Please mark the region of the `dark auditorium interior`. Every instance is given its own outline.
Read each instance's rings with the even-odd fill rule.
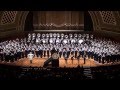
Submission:
[[[39,11],[0,11],[0,80],[91,80],[120,79],[120,21],[120,11],[69,11],[65,10],[61,11],[41,10]]]

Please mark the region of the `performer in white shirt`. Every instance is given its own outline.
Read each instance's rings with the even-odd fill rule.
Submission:
[[[31,64],[34,56],[34,53],[33,55],[31,51],[28,55],[28,57],[30,61]]]

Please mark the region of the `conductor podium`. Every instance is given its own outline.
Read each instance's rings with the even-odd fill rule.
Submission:
[[[52,56],[53,57],[51,57],[47,60],[45,61],[43,67],[59,67],[59,57],[57,53],[53,53]],[[50,63],[51,63],[51,64],[50,65]]]

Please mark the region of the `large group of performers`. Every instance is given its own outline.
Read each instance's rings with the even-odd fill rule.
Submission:
[[[109,39],[101,38],[97,38],[95,37],[91,34],[69,33],[68,34],[62,33],[28,33],[27,37],[20,39],[22,38],[17,38],[13,40],[8,40],[1,42],[0,43],[0,58],[1,62],[13,62],[19,60],[23,58],[27,58],[28,54],[31,52],[33,53],[35,57],[40,58],[44,58],[44,57],[48,58],[51,57],[51,50],[54,48],[59,56],[59,58],[63,58],[67,61],[68,59],[75,60],[79,60],[85,57],[89,59],[93,59],[98,62],[103,64],[106,63],[112,63],[119,62],[120,60],[120,43],[113,41]]]

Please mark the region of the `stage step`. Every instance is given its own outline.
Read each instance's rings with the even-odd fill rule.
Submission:
[[[83,67],[84,70],[83,73],[87,78],[88,79],[93,79],[92,73],[91,72],[91,68],[89,67]]]
[[[25,75],[25,74],[28,70],[28,68],[22,68],[22,70],[19,76],[19,78],[20,78]]]

